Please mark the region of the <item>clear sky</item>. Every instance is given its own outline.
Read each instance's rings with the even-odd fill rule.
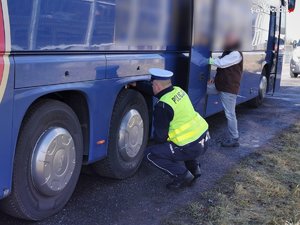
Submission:
[[[300,0],[297,1],[297,2],[295,11],[292,13],[288,13],[287,18],[287,38],[298,40],[300,39]]]

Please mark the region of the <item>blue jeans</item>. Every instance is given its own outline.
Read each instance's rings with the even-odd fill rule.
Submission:
[[[235,108],[236,107],[237,95],[229,93],[224,92],[220,92],[220,98],[224,109],[228,124],[228,128],[229,134],[232,139],[238,139],[239,137],[238,127],[237,122]]]

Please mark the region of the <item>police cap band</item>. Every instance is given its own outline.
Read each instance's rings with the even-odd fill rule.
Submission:
[[[151,68],[149,71],[149,72],[151,75],[151,79],[154,80],[166,80],[171,79],[172,75],[173,77],[173,72],[171,71],[166,70],[158,68]]]

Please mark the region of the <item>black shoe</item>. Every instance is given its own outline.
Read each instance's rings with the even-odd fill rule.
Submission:
[[[186,187],[191,186],[193,182],[194,178],[190,171],[188,171],[182,175],[179,175],[175,178],[174,178],[173,182],[170,183],[166,185],[167,188],[171,190],[177,190]]]
[[[229,139],[221,143],[221,146],[224,147],[238,147],[240,146],[239,141],[239,139]]]
[[[194,176],[194,180],[199,179],[197,178],[201,177],[202,173],[201,175],[201,169],[199,165],[194,169],[193,170],[189,170],[192,174]]]

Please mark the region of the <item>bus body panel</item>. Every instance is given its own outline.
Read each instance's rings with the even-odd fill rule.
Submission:
[[[189,69],[189,76],[188,93],[194,106],[196,111],[200,113],[201,115],[205,116],[206,102],[206,96],[207,82],[209,78],[209,70],[208,59],[210,56],[210,50],[209,46],[195,46],[192,51],[191,54],[191,61]],[[196,62],[193,61],[195,60]]]
[[[0,125],[0,169],[0,199],[8,195],[10,191],[11,181],[11,177],[13,166],[13,155],[14,153],[12,145],[12,134],[13,112],[13,99],[14,91],[13,93],[14,77],[14,63],[13,59],[10,55],[11,45],[9,23],[9,19],[7,9],[7,1],[3,0],[5,1],[0,1]]]
[[[212,29],[214,21],[213,19],[214,9],[214,1],[204,0],[205,1],[195,0],[193,7],[192,37],[190,61],[189,69],[188,86],[188,92],[192,102],[195,108],[200,114],[204,116],[207,107],[206,103],[207,103],[206,93],[207,89],[207,82],[209,78],[210,72],[210,65],[208,64],[208,60],[211,55],[211,47],[213,43],[212,34]]]
[[[15,88],[25,88],[29,87],[51,85],[84,81],[105,79],[106,60],[104,55],[34,55],[30,55],[28,56],[16,56],[15,59],[16,64],[15,68],[16,72],[15,84]]]
[[[160,68],[164,68],[165,64],[165,59],[162,54],[116,54],[112,55],[107,55],[107,74],[106,78],[109,79],[114,78],[118,78],[116,77],[122,78],[130,76],[134,76],[147,75],[149,74],[149,69],[153,67]]]
[[[242,77],[241,85],[240,90],[239,97],[237,102],[240,103],[247,101],[259,95],[259,86],[263,69],[263,63],[265,56],[265,52],[261,51],[256,51],[254,52],[243,52],[244,62],[244,69]]]
[[[174,75],[172,79],[172,83],[177,86],[181,87],[183,89],[188,92],[189,82],[187,78],[189,77],[189,72],[187,68],[189,67],[190,63],[190,56],[189,52],[167,52],[164,54],[165,62],[165,68],[174,72]]]
[[[149,77],[149,68],[164,68],[173,71],[174,74],[173,79],[173,84],[181,87],[186,90],[188,86],[188,80],[187,78],[189,74],[187,70],[189,61],[189,53],[182,51],[166,51],[161,53],[129,54],[107,54],[106,57],[107,61],[106,78],[108,79],[119,78],[123,78],[132,76],[136,77],[148,75]]]

